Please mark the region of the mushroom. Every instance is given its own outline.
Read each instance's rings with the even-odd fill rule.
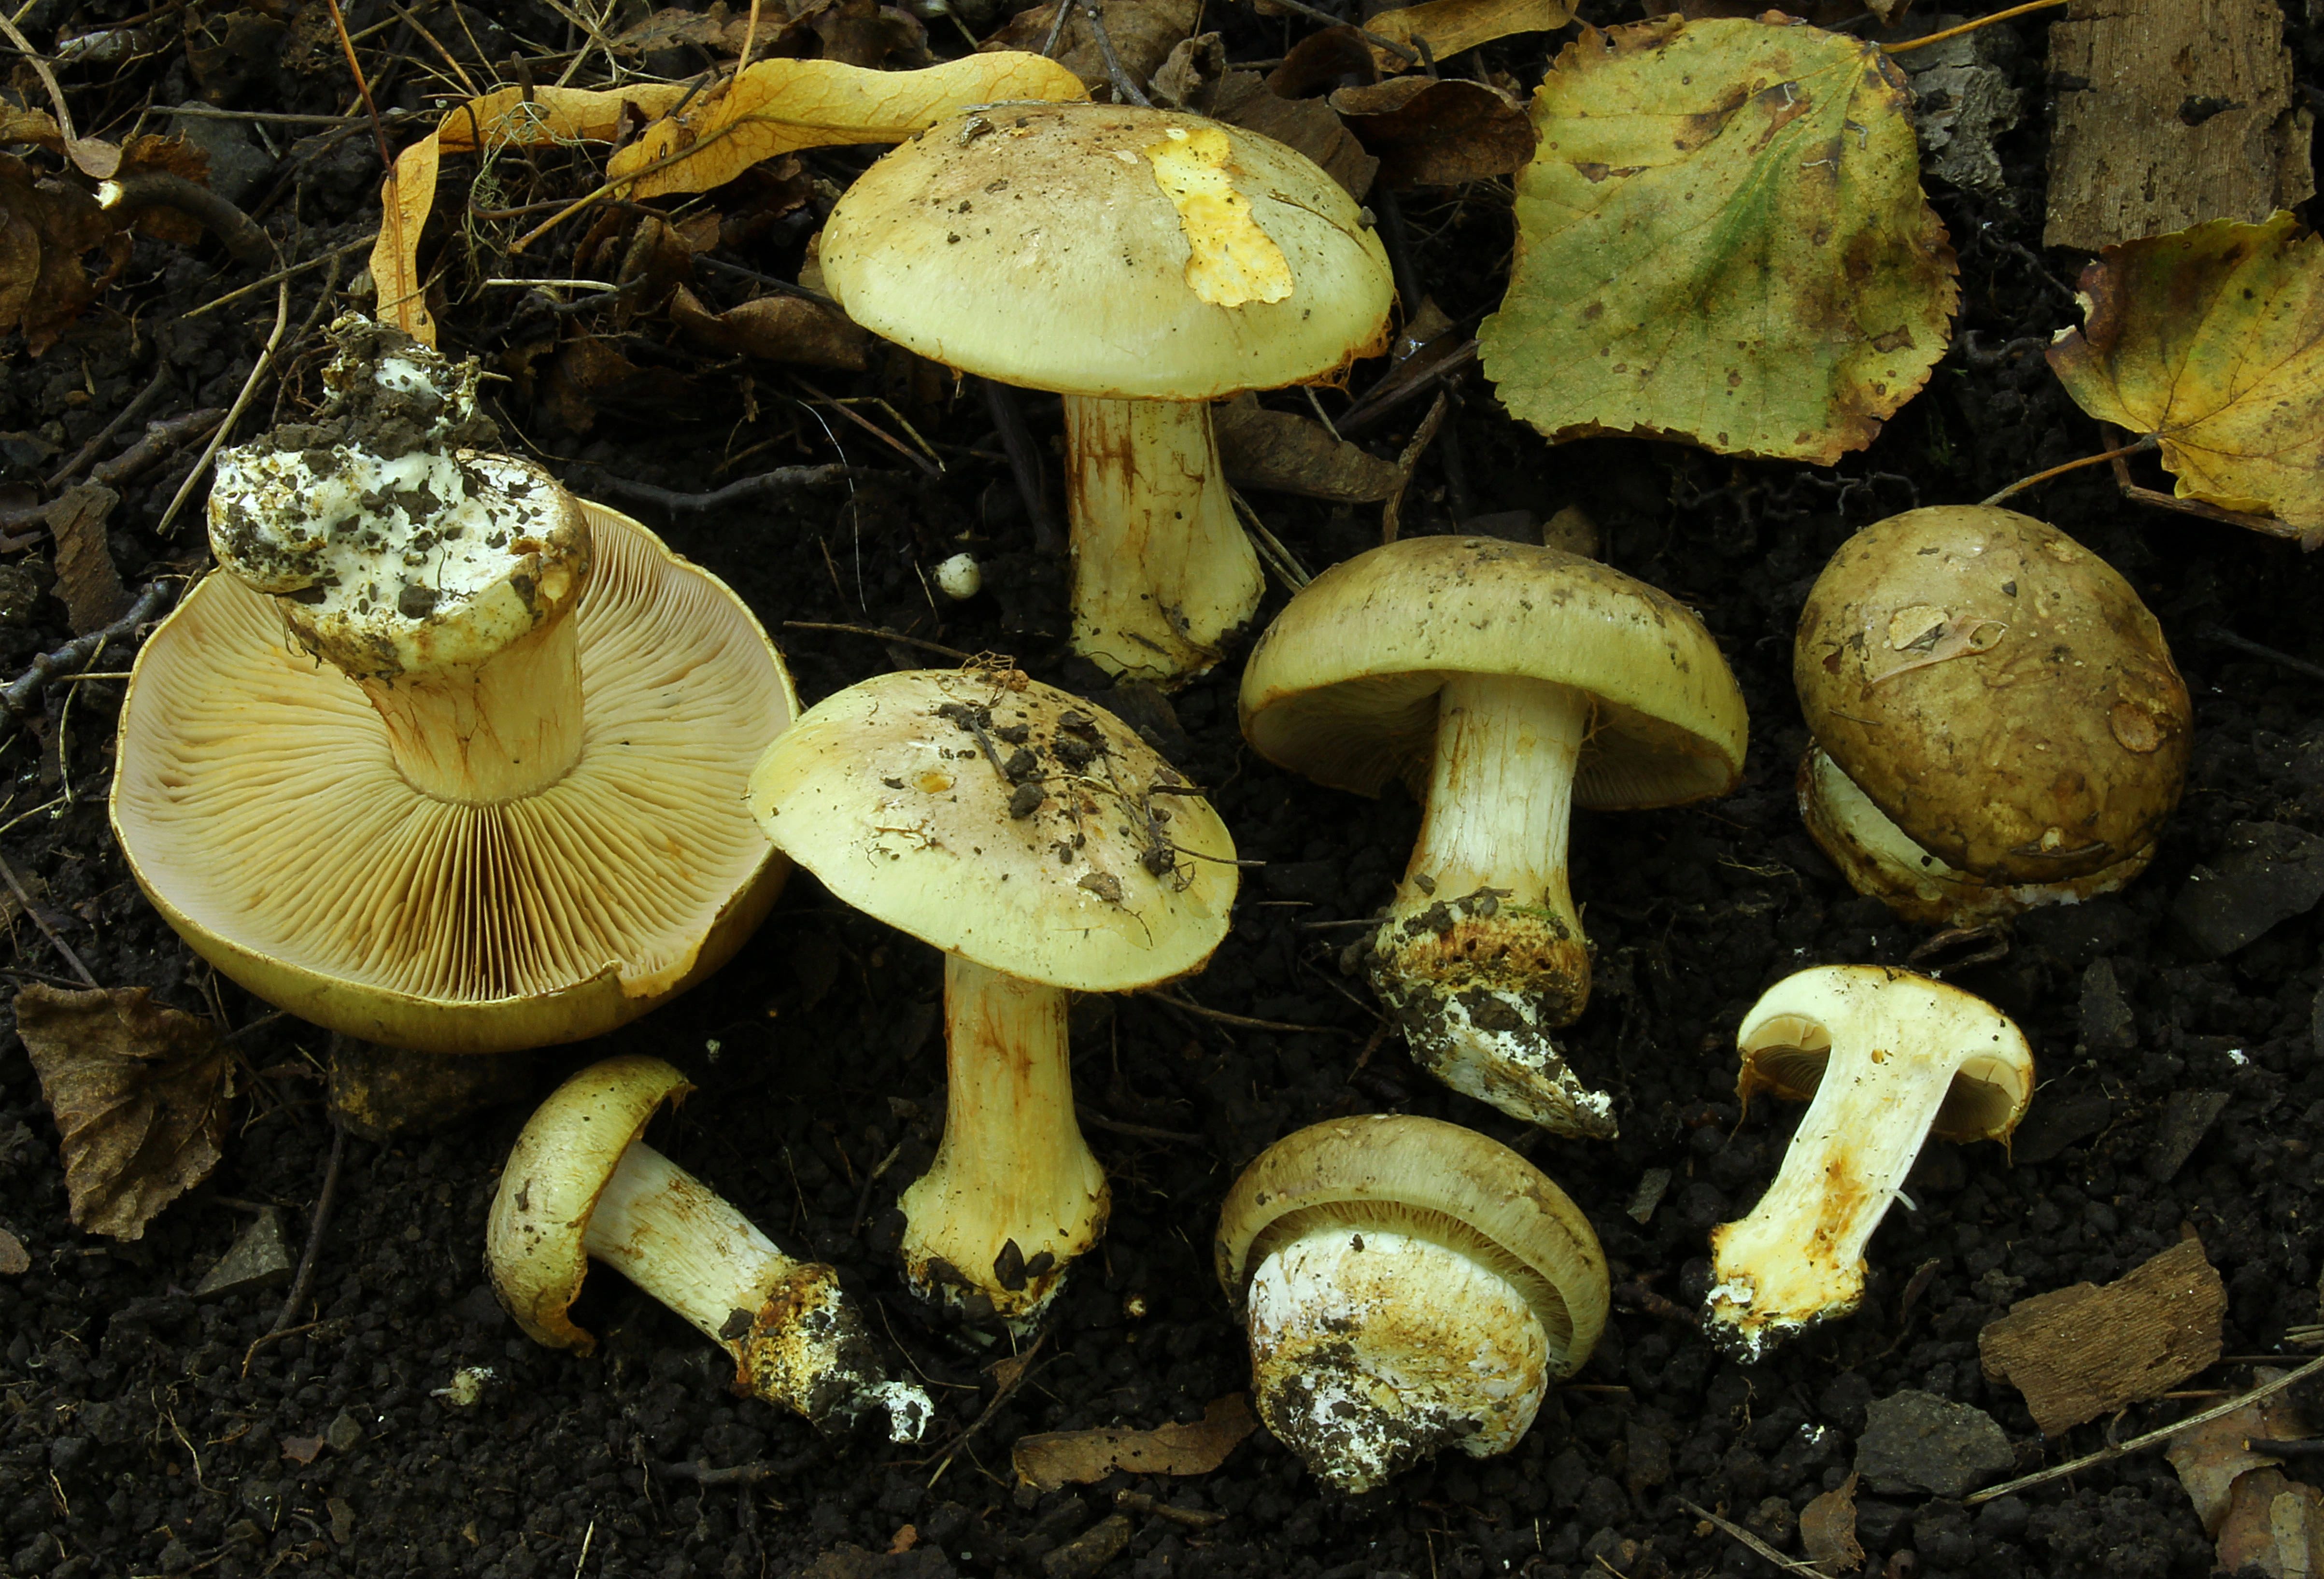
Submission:
[[[350,1036],[436,1052],[503,1051],[592,1036],[628,1021],[716,969],[765,914],[788,868],[739,804],[751,762],[798,707],[788,677],[756,619],[728,589],[622,515],[576,500],[533,462],[489,453],[494,429],[475,411],[475,363],[457,367],[398,332],[349,317],[335,325],[328,402],[317,416],[220,454],[208,509],[213,546],[225,568],[195,588],[141,652],[122,712],[111,816],[135,877],[163,918],[218,969],[276,1005]]]
[[[1243,733],[1264,757],[1333,787],[1373,795],[1399,776],[1425,809],[1406,876],[1371,944],[1372,982],[1404,1029],[1416,1060],[1451,1087],[1558,1134],[1609,1138],[1617,1129],[1609,1097],[1586,1087],[1548,1034],[1579,1016],[1588,999],[1591,959],[1566,876],[1569,808],[1658,808],[1725,793],[1738,778],[1748,732],[1743,700],[1712,637],[1676,600],[1589,558],[1499,539],[1434,537],[1398,540],[1329,568],[1294,597],[1253,649],[1240,692]]]
[[[1213,666],[1228,638],[1251,618],[1264,587],[1257,559],[1228,498],[1206,402],[1241,391],[1327,379],[1384,345],[1393,290],[1385,252],[1350,194],[1308,159],[1259,133],[1183,113],[1107,104],[992,105],[941,124],[884,155],[840,197],[821,236],[825,287],[861,326],[964,372],[1064,395],[1075,648],[1111,674],[1171,685]]]
[[[862,1322],[829,1265],[801,1262],[783,1254],[746,1216],[639,1136],[665,1100],[676,1104],[694,1088],[674,1067],[651,1056],[624,1055],[594,1064],[567,1079],[529,1119],[503,1169],[487,1224],[486,1257],[493,1292],[527,1336],[548,1346],[592,1354],[596,1339],[568,1317],[593,1258],[612,1267],[729,1352],[736,1360],[735,1391],[795,1409],[820,1428],[844,1427],[875,1409],[887,1412],[893,1441],[918,1441],[933,1409],[918,1387],[885,1379]]]
[[[1931,1134],[1946,1141],[2007,1140],[2024,1112],[2035,1082],[2032,1055],[2016,1024],[1989,1004],[1957,987],[1907,970],[1862,965],[1815,967],[1788,977],[1763,995],[1738,1028],[1741,1101],[1766,1088],[1791,1100],[1812,1098],[1772,1184],[1748,1216],[1713,1230],[1714,1283],[1705,1301],[1705,1329],[1723,1348],[1751,1361],[1808,1325],[1853,1313],[1865,1288],[1864,1250]]]
[[[942,1143],[930,1170],[903,1192],[903,1260],[912,1286],[973,1316],[1029,1323],[1054,1295],[1068,1262],[1100,1237],[1108,1208],[1108,1186],[1074,1120],[1066,1024],[1067,992],[1128,992],[1197,970],[1225,935],[1238,880],[1231,839],[1211,807],[1120,719],[1013,670],[892,672],[839,692],[807,711],[769,748],[750,781],[749,803],[771,838],[844,902],[944,950],[948,1103]]]
[[[1800,620],[1794,652],[1794,683],[1814,740],[1798,772],[1801,810],[1811,832],[1858,891],[1880,897],[1908,921],[1969,925],[2115,890],[2135,877],[2152,858],[2156,833],[2180,796],[2191,744],[2190,701],[2157,622],[2121,575],[2079,544],[2036,519],[1988,506],[1915,509],[1868,527],[1847,541],[1816,580]]]
[[[1325,1482],[1358,1493],[1449,1445],[1479,1458],[1509,1450],[1531,1425],[1550,1381],[1575,1372],[1593,1350],[1609,1312],[1609,1272],[1596,1235],[1582,1214],[1557,1186],[1515,1152],[1468,1129],[1423,1116],[1370,1115],[1324,1121],[1276,1142],[1242,1173],[1222,1204],[1215,1248],[1217,1273],[1239,1317],[1247,1314],[1259,1412],[1266,1426]]]

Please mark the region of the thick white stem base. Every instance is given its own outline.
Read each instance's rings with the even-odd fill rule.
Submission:
[[[1247,1292],[1255,1393],[1261,1419],[1318,1477],[1351,1494],[1371,1490],[1402,1469],[1450,1446],[1480,1458],[1509,1450],[1530,1427],[1549,1382],[1551,1345],[1538,1318],[1516,1290],[1488,1268],[1446,1246],[1394,1233],[1343,1227],[1314,1227],[1262,1259]]]
[[[732,1205],[654,1149],[641,1143],[632,1143],[602,1193],[584,1235],[586,1252],[620,1272],[735,1356],[737,1389],[794,1409],[819,1426],[845,1423],[874,1408],[887,1411],[892,1440],[918,1440],[933,1409],[925,1393],[883,1377],[866,1332],[829,1266],[788,1258]]]
[[[982,967],[952,953],[946,957],[947,1110],[944,1137],[930,1170],[904,1191],[899,1203],[908,1219],[901,1247],[908,1281],[924,1297],[939,1298],[976,1319],[1035,1320],[1059,1287],[1068,1262],[1097,1243],[1111,1205],[1104,1173],[1081,1135],[1074,1111],[1065,991]]]
[[[1578,1017],[1588,998],[1591,959],[1566,880],[1572,784],[1591,712],[1588,696],[1566,687],[1527,678],[1463,675],[1449,679],[1440,695],[1435,748],[1423,826],[1397,895],[1372,941],[1375,989],[1398,1017],[1416,1061],[1451,1087],[1557,1134],[1609,1139],[1616,1132],[1609,1097],[1585,1086],[1556,1049],[1549,1033]]]

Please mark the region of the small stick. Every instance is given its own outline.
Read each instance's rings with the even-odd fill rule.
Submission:
[[[764,495],[786,492],[797,489],[821,487],[863,478],[895,476],[891,472],[838,464],[785,467],[738,480],[707,493],[684,493],[610,474],[601,474],[597,485],[634,500],[657,505],[674,515],[703,512],[747,502]]]
[[[45,481],[47,488],[59,489],[88,465],[110,440],[141,414],[167,388],[171,369],[165,358],[148,385],[97,434],[86,443],[71,459]]]
[[[2274,664],[2292,672],[2324,681],[2324,666],[2269,647],[2217,626],[2200,628],[2196,633],[2198,637]]]
[[[309,1235],[290,1292],[266,1336],[277,1336],[290,1327],[293,1317],[310,1293],[340,1175],[346,1145],[346,1130],[334,1116],[333,1141],[320,1189],[313,1210]]]
[[[2207,1424],[2282,1391],[2324,1369],[2324,1356],[2319,1356],[2293,1371],[2185,1419],[2054,1466],[1971,1494],[1962,1500],[1964,1506],[1972,1506],[2075,1473],[2083,1469],[2163,1442],[2199,1426]]]
[[[1153,103],[1129,76],[1115,50],[1104,23],[1099,0],[1083,0],[1084,15],[1095,38],[1111,83],[1118,101],[1124,98],[1139,107],[1153,108]]]
[[[2157,448],[2158,441],[2154,435],[2148,435],[2128,445],[2060,464],[2020,479],[1980,501],[1981,506],[1991,507],[2021,491],[2064,473],[2103,462],[2115,462],[2132,454]]]
[[[0,855],[0,873],[27,914],[89,988],[99,988],[99,984],[77,955],[54,930],[40,912],[11,864]]]
[[[1827,1579],[1821,1570],[1805,1563],[1785,1556],[1753,1533],[1686,1499],[1681,1498],[1680,1502],[1692,1513],[1711,1523],[1764,1559],[1788,1572],[1806,1575],[1810,1579]]]
[[[2068,4],[2068,0],[2028,0],[2028,2],[1955,27],[1924,36],[1917,40],[1882,47],[1890,55],[1919,49],[1971,32],[1990,25],[2034,12]]]
[[[1158,989],[1150,989],[1144,994],[1186,1012],[1223,1024],[1249,1029],[1301,1033],[1335,1034],[1351,1037],[1356,1033],[1341,1027],[1277,1022],[1244,1016],[1209,1007],[1175,994]]]
[[[136,628],[157,613],[169,599],[169,581],[159,578],[143,588],[129,610],[109,626],[79,637],[53,651],[37,656],[26,672],[0,691],[0,711],[8,715],[8,721],[20,721],[32,706],[42,688],[58,675],[90,660],[109,640],[132,637]],[[8,721],[0,720],[0,736],[5,736]]]
[[[1189,1133],[1171,1131],[1110,1118],[1084,1105],[1075,1104],[1075,1115],[1080,1123],[1088,1126],[1131,1137],[1182,1144],[1205,1144],[1205,1137]]]
[[[1421,56],[1413,49],[1360,27],[1354,27],[1354,31],[1368,42],[1399,57],[1409,66],[1421,64]],[[1333,27],[1350,26],[1342,20],[1300,0],[1273,0],[1283,8]]]
[[[982,380],[989,412],[993,418],[1032,529],[1036,551],[1049,556],[1065,552],[1067,542],[1047,507],[1046,473],[1038,448],[1010,388],[991,380]]]
[[[237,262],[255,267],[280,259],[273,239],[241,209],[222,196],[183,177],[160,170],[143,170],[123,179],[105,180],[98,186],[97,199],[100,209],[128,211],[149,207],[165,207],[190,217],[206,228]]]
[[[809,629],[857,635],[899,643],[942,655],[964,663],[975,661],[979,655],[972,654],[941,644],[881,628],[840,623],[792,620],[785,620],[783,629]]]
[[[189,318],[207,313],[229,304],[244,296],[358,252],[368,251],[375,245],[378,236],[374,233],[303,262],[261,278],[187,310],[180,317]]]

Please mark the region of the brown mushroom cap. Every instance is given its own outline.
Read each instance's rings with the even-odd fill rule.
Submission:
[[[1326,570],[1294,598],[1254,647],[1240,688],[1241,727],[1253,746],[1270,760],[1330,786],[1376,795],[1392,776],[1425,794],[1436,733],[1436,694],[1450,674],[1523,675],[1585,691],[1596,700],[1592,730],[1582,752],[1572,789],[1575,803],[1598,810],[1666,806],[1725,793],[1739,777],[1748,732],[1744,700],[1714,640],[1692,612],[1670,596],[1591,558],[1489,537],[1410,537],[1369,550]]]
[[[502,803],[454,803],[420,794],[398,773],[378,715],[352,680],[289,642],[275,600],[214,574],[191,592],[141,652],[122,714],[111,814],[134,874],[154,905],[201,955],[255,994],[306,1019],[359,1038],[432,1051],[497,1051],[594,1036],[632,1019],[721,965],[763,916],[788,868],[741,806],[751,764],[798,709],[788,676],[757,621],[729,589],[623,515],[588,504],[596,567],[575,614],[586,706],[580,760],[546,790]]]
[[[1794,678],[1810,729],[1832,759],[1904,833],[1948,863],[1988,882],[2049,883],[2089,874],[2146,849],[2179,797],[2191,744],[2191,704],[2156,620],[2113,568],[2052,527],[2022,514],[1981,505],[1913,510],[1865,528],[1844,544],[1814,583],[1798,624]]]

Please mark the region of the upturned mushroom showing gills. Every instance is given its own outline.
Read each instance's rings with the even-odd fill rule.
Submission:
[[[1417,1115],[1366,1115],[1324,1121],[1275,1143],[1240,1178],[1222,1204],[1215,1248],[1216,1269],[1231,1306],[1248,1320],[1258,1411],[1268,1427],[1320,1478],[1350,1493],[1370,1490],[1403,1468],[1451,1445],[1479,1458],[1509,1450],[1531,1425],[1549,1383],[1584,1363],[1602,1331],[1609,1306],[1609,1273],[1595,1232],[1564,1192],[1516,1152],[1471,1130]]]
[[[1746,1104],[1760,1089],[1810,1102],[1772,1184],[1748,1216],[1713,1230],[1714,1282],[1704,1307],[1704,1330],[1721,1348],[1751,1361],[1811,1324],[1854,1312],[1865,1285],[1865,1249],[1930,1134],[1951,1142],[2008,1139],[2025,1110],[2035,1080],[2031,1051],[2015,1024],[1989,1004],[1960,989],[1908,971],[1873,966],[1822,966],[1796,973],[1771,987],[1748,1014],[1737,1035],[1742,1059],[1738,1094]]]
[[[1398,540],[1329,568],[1295,596],[1254,647],[1240,690],[1242,731],[1262,757],[1327,785],[1374,795],[1398,777],[1424,804],[1424,821],[1403,881],[1371,943],[1373,984],[1405,1031],[1414,1059],[1449,1086],[1558,1134],[1609,1138],[1617,1128],[1609,1097],[1583,1083],[1550,1036],[1582,1014],[1590,987],[1590,953],[1567,882],[1570,809],[1665,807],[1727,792],[1739,776],[1748,730],[1743,698],[1712,637],[1677,601],[1590,558],[1498,539],[1433,537]]]
[[[1984,505],[1918,509],[1868,526],[1842,546],[1815,583],[1800,620],[1794,651],[1794,681],[1814,741],[1799,769],[1799,800],[1808,829],[1851,884],[1915,923],[1966,926],[2109,892],[2134,878],[2151,860],[2158,830],[2179,799],[2191,747],[2190,701],[2157,622],[2120,574],[2070,538],[2031,517]]]
[[[1074,647],[1110,673],[1169,685],[1210,668],[1258,607],[1263,580],[1222,475],[1207,402],[1241,391],[1328,379],[1385,344],[1393,286],[1383,248],[1349,192],[1307,158],[1257,133],[1182,113],[1111,104],[991,105],[938,125],[875,162],[835,205],[820,244],[825,284],[857,323],[930,359],[1001,382],[1064,395],[1072,540]]]
[[[112,820],[134,875],[156,907],[198,953],[255,994],[315,1023],[361,1039],[441,1053],[507,1051],[596,1035],[632,1018],[716,969],[764,915],[788,868],[740,805],[751,763],[797,708],[788,676],[756,620],[728,589],[623,516],[576,500],[533,462],[492,453],[493,425],[475,411],[475,364],[455,365],[397,332],[351,317],[337,324],[322,410],[220,455],[208,508],[212,546],[224,568],[198,585],[141,652],[122,713]]]
[[[767,749],[750,782],[750,805],[773,840],[844,902],[945,951],[944,988],[949,1087],[944,1135],[931,1169],[903,1193],[905,1269],[913,1287],[975,1317],[1029,1322],[1053,1296],[1070,1261],[1099,1239],[1110,1203],[1104,1173],[1082,1137],[1074,1111],[1066,1026],[1067,992],[1121,992],[1157,985],[1198,970],[1224,936],[1238,881],[1231,840],[1210,805],[1119,719],[1088,702],[1010,670],[891,672],[837,693],[807,711]]]
[[[843,1428],[874,1411],[886,1413],[892,1440],[918,1441],[933,1409],[918,1388],[885,1378],[862,1321],[831,1267],[786,1257],[744,1215],[639,1137],[663,1102],[676,1103],[693,1089],[675,1068],[655,1058],[625,1054],[586,1068],[560,1085],[527,1122],[503,1170],[488,1219],[486,1257],[492,1286],[504,1308],[536,1343],[590,1354],[596,1340],[568,1316],[593,1259],[611,1266],[735,1357],[735,1391],[795,1409],[820,1428]]]

